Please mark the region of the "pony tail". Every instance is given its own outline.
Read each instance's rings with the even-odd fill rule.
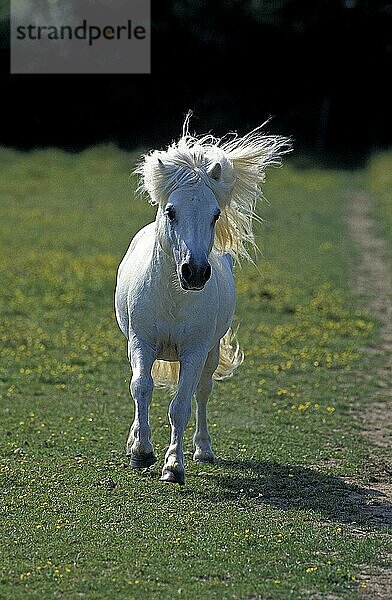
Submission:
[[[220,381],[232,377],[235,371],[242,363],[244,359],[244,355],[238,343],[236,332],[233,332],[230,327],[225,336],[220,341],[220,350],[218,366],[213,375],[213,379]]]
[[[238,332],[233,332],[230,327],[226,334],[220,341],[220,349],[218,366],[213,375],[213,379],[220,381],[232,377],[235,371],[242,363],[244,359],[244,355],[239,345],[236,334]],[[178,383],[180,366],[178,361],[172,362],[161,360],[155,360],[151,373],[156,387],[162,387],[174,389]]]
[[[180,367],[179,362],[172,362],[161,360],[156,360],[153,365],[151,373],[154,383],[155,387],[173,388],[177,385],[179,377],[179,369]]]

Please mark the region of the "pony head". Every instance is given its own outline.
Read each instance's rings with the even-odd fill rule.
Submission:
[[[157,222],[158,236],[163,249],[174,254],[180,286],[186,289],[201,290],[212,274],[208,258],[213,247],[219,253],[230,253],[234,260],[246,259],[252,260],[248,250],[256,247],[253,231],[253,219],[259,219],[256,210],[257,201],[262,195],[261,186],[265,179],[265,171],[268,166],[280,166],[282,155],[291,150],[290,139],[280,136],[262,134],[262,125],[241,138],[234,134],[218,139],[211,135],[196,137],[189,134],[189,120],[192,113],[188,113],[183,126],[182,137],[163,151],[155,150],[144,156],[134,172],[141,175],[140,190],[148,193],[151,204],[158,205]]]

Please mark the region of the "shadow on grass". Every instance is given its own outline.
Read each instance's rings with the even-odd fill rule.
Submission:
[[[204,491],[202,495],[215,496],[215,500],[243,500],[247,508],[250,504],[256,509],[264,505],[268,505],[283,509],[311,510],[321,514],[327,519],[343,523],[376,529],[392,527],[392,505],[387,499],[386,494],[377,489],[361,487],[353,483],[347,483],[342,478],[318,472],[306,467],[268,462],[219,460],[216,465],[207,471],[200,469],[197,478],[205,478],[214,483],[214,492]]]

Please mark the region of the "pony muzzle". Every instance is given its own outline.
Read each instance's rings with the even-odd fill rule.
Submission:
[[[203,289],[205,285],[211,276],[211,266],[208,261],[199,264],[193,261],[184,261],[179,268],[179,279],[181,287],[185,290],[199,291]]]

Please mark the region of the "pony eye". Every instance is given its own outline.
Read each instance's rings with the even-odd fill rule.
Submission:
[[[217,212],[213,217],[213,223],[215,224],[219,218],[221,213],[219,212]]]
[[[171,205],[167,205],[165,209],[165,213],[170,221],[173,221],[175,218],[175,211],[173,206]]]

